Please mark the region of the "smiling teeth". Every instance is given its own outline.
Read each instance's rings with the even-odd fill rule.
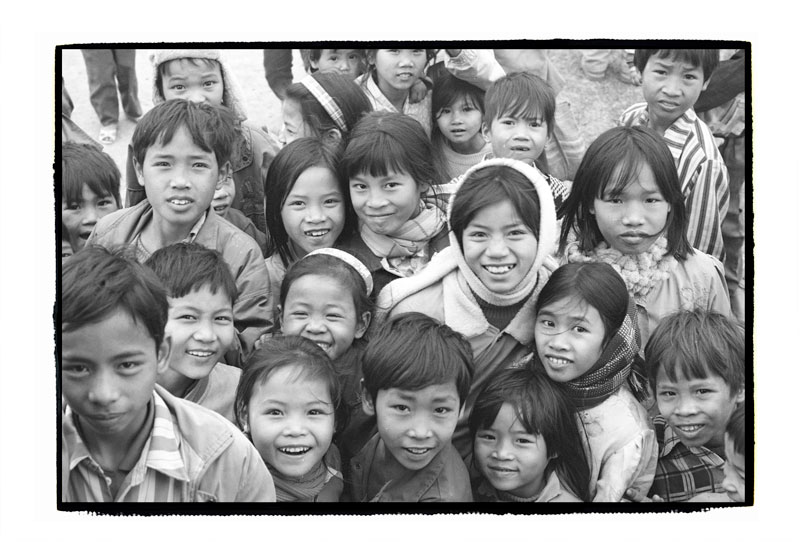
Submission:
[[[187,200],[171,200],[170,203],[177,205],[185,205],[189,204],[189,201]]]
[[[277,449],[282,453],[290,455],[301,455],[307,453],[311,449],[308,447],[284,447]]]
[[[685,425],[681,426],[677,426],[681,431],[688,432],[694,432],[699,430],[703,426],[699,425]]]
[[[550,356],[546,356],[546,357],[549,361],[555,365],[566,365],[570,363],[571,363],[571,361],[566,359],[555,357]]]
[[[325,235],[330,231],[328,230],[314,230],[312,231],[308,231],[304,233],[306,236],[315,237],[320,237]]]
[[[211,351],[191,350],[186,351],[190,355],[198,357],[209,357],[211,356],[215,353]]]
[[[514,267],[514,265],[505,265],[501,266],[483,266],[487,271],[492,274],[504,274],[510,272]]]
[[[417,455],[421,455],[426,453],[431,450],[427,448],[407,448],[406,450],[411,453]]]

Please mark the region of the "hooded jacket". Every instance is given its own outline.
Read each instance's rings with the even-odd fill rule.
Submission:
[[[472,348],[475,370],[471,387],[452,442],[466,461],[473,450],[466,423],[478,392],[496,371],[517,361],[529,353],[533,337],[536,300],[540,291],[557,265],[550,255],[555,245],[556,237],[556,218],[552,193],[543,175],[534,168],[514,160],[497,158],[485,161],[475,166],[460,178],[450,203],[449,222],[454,201],[463,182],[475,171],[490,166],[508,166],[518,171],[531,181],[538,195],[540,210],[538,249],[533,265],[537,283],[518,312],[502,331],[490,324],[484,315],[459,266],[461,243],[451,230],[449,234],[450,246],[434,256],[428,265],[417,275],[392,281],[381,292],[377,300],[376,323],[380,323],[390,316],[408,312],[420,312],[446,324],[466,337]]]
[[[244,98],[238,82],[233,75],[222,51],[217,49],[162,49],[153,51],[150,57],[153,74],[153,104],[157,105],[165,102],[160,83],[159,67],[164,63],[181,58],[191,58],[213,60],[220,65],[224,85],[222,105],[232,110],[241,124],[239,128],[240,133],[232,149],[231,164],[236,191],[232,207],[241,210],[255,225],[261,232],[266,232],[264,198],[264,183],[268,168],[281,147],[263,130],[247,122],[247,115],[244,104]],[[138,183],[134,168],[132,146],[129,144],[126,177],[127,191],[126,206],[134,206],[145,198],[144,188]]]

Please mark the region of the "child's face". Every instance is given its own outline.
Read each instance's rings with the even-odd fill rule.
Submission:
[[[201,379],[207,376],[234,342],[233,303],[221,287],[213,294],[209,286],[205,285],[179,298],[169,297],[169,311],[165,334],[171,338],[172,351],[170,357],[168,375],[176,375],[194,381]]]
[[[724,437],[725,455],[726,461],[723,468],[725,476],[722,486],[732,501],[742,503],[745,501],[745,471],[746,469],[744,455],[735,451],[733,442],[727,432]]]
[[[377,50],[372,61],[376,68],[379,88],[386,94],[407,93],[414,83],[422,74],[427,62],[426,49],[389,49],[387,50]]]
[[[145,187],[146,195],[158,219],[174,227],[192,227],[209,207],[216,188],[227,176],[227,166],[220,168],[214,153],[205,151],[195,144],[186,127],[180,127],[167,145],[158,141],[147,150],[144,161],[135,163],[138,182]]]
[[[214,195],[212,199],[211,206],[218,215],[223,218],[225,217],[235,197],[236,189],[235,183],[232,176],[228,176],[222,183],[221,187],[215,190]]]
[[[68,239],[61,239],[61,255],[62,259],[66,258],[74,254],[73,249]]]
[[[643,93],[651,119],[651,123],[657,128],[666,128],[693,106],[707,85],[702,67],[698,67],[674,59],[651,56],[648,60],[642,73],[642,85]]]
[[[323,49],[318,60],[310,60],[311,67],[322,72],[331,72],[338,73],[353,80],[363,73],[365,66],[365,60],[363,55],[358,49]]]
[[[384,176],[376,176],[360,173],[350,178],[349,182],[350,194],[353,207],[360,221],[377,234],[392,236],[400,230],[404,224],[419,214],[421,194],[428,188],[418,185],[412,176],[404,172],[392,172]]]
[[[61,376],[62,393],[68,404],[78,416],[85,438],[132,438],[143,424],[157,378],[166,368],[169,356],[169,343],[166,339],[159,347],[145,327],[121,309],[99,322],[83,326],[73,331],[62,331]]]
[[[452,148],[458,152],[472,152],[473,149],[478,150],[483,147],[484,142],[480,133],[483,114],[479,108],[468,98],[462,95],[456,99],[452,105],[442,108],[436,116],[436,122],[440,131]]]
[[[62,196],[62,221],[69,233],[71,243],[77,251],[83,248],[95,225],[101,218],[119,209],[116,201],[112,195],[97,196],[87,184],[82,184],[80,201],[68,204]]]
[[[364,392],[363,403],[365,412],[370,415],[376,415],[378,431],[388,453],[404,468],[410,470],[420,470],[429,464],[441,450],[445,448],[450,442],[458,420],[460,401],[455,381],[445,384],[429,386],[423,389],[413,391],[393,388],[378,391],[376,399],[373,404],[368,394]]]
[[[313,341],[323,349],[332,360],[336,360],[349,349],[354,340],[362,337],[366,330],[365,316],[357,315],[353,299],[346,294],[347,290],[341,283],[332,277],[323,275],[304,275],[291,284],[281,311],[282,320],[281,329],[285,335],[298,335]]]
[[[646,252],[665,231],[668,217],[671,207],[661,193],[651,169],[646,163],[642,165],[637,177],[623,189],[619,195],[611,196],[608,187],[604,197],[595,199],[590,213],[594,214],[601,234],[608,245],[624,254],[637,254]]]
[[[248,425],[252,441],[264,461],[283,475],[298,478],[310,472],[323,458],[330,447],[334,430],[334,410],[329,387],[324,381],[311,379],[301,375],[301,371],[290,365],[273,371],[266,381],[255,386],[248,404]]]
[[[487,288],[493,292],[503,294],[513,291],[530,271],[537,253],[538,243],[531,229],[522,221],[512,203],[507,199],[479,210],[463,231],[462,242],[464,258],[470,269]]]
[[[332,247],[343,230],[345,222],[345,204],[337,176],[329,168],[319,167],[312,167],[301,173],[285,200],[281,209],[281,218],[290,242],[299,256],[303,256],[316,249]]]
[[[580,298],[571,296],[556,301],[541,308],[537,315],[534,332],[537,353],[549,377],[557,382],[567,382],[578,378],[591,369],[601,356],[604,347],[605,327],[598,311]]]
[[[673,429],[684,445],[694,447],[722,444],[725,428],[737,404],[743,401],[745,392],[732,393],[730,388],[720,376],[709,371],[707,378],[697,379],[689,379],[680,370],[676,370],[676,381],[671,381],[663,369],[659,368],[656,380],[656,399],[659,411]]]
[[[486,137],[491,143],[493,153],[496,158],[509,158],[522,161],[531,166],[544,151],[549,132],[546,121],[539,116],[526,117],[520,116],[514,116],[506,114],[493,119],[491,126],[485,128]]]
[[[222,106],[223,102],[224,85],[220,65],[215,61],[209,61],[210,63],[197,65],[188,60],[173,60],[165,63],[162,81],[163,93],[165,100],[178,99],[185,99],[198,103],[206,102],[214,106]]]
[[[283,125],[278,135],[278,139],[282,146],[285,146],[297,139],[305,137],[314,137],[314,133],[309,129],[304,120],[301,105],[293,99],[287,98],[282,103],[282,113]]]
[[[493,423],[490,427],[478,430],[474,442],[474,451],[476,462],[482,476],[488,480],[495,489],[523,498],[533,497],[540,492],[546,481],[545,474],[549,460],[546,443],[542,436],[527,432],[518,419],[513,406],[509,403],[504,403]]]

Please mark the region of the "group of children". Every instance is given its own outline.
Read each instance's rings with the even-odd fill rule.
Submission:
[[[248,124],[236,82],[220,50],[172,50],[153,53],[155,106],[136,124],[127,167],[128,208],[121,208],[119,171],[111,158],[91,144],[62,144],[61,399],[61,498],[63,502],[277,501],[744,502],[747,443],[744,330],[733,316],[722,268],[721,222],[728,209],[727,172],[708,129],[691,109],[719,60],[717,50],[637,50],[634,56],[646,102],[625,112],[620,126],[604,132],[587,149],[573,175],[545,149],[555,130],[556,94],[535,72],[506,71],[491,51],[325,49],[305,51],[309,75],[285,89],[282,131],[274,137]]]

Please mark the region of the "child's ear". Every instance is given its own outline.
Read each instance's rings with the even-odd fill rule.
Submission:
[[[157,374],[163,374],[167,370],[171,351],[171,337],[166,334],[163,340],[157,349]]]
[[[371,321],[371,312],[367,311],[362,313],[360,321],[356,325],[355,333],[353,338],[359,339],[363,337],[367,330]]]
[[[374,416],[375,414],[374,402],[371,397],[367,391],[364,387],[362,378],[361,383],[361,392],[362,408],[365,414],[369,416]]]
[[[491,128],[484,121],[481,125],[481,133],[484,139],[487,143],[491,143]]]
[[[325,131],[321,139],[323,143],[335,149],[341,144],[342,138],[341,131],[337,128],[332,128]]]
[[[133,161],[136,177],[139,185],[144,187],[144,180],[143,175],[142,166],[134,156]]]
[[[735,401],[737,405],[743,403],[745,398],[745,393],[744,388],[741,388],[735,396]]]
[[[701,92],[706,90],[710,82],[710,77],[708,80],[704,81],[701,91]]]

